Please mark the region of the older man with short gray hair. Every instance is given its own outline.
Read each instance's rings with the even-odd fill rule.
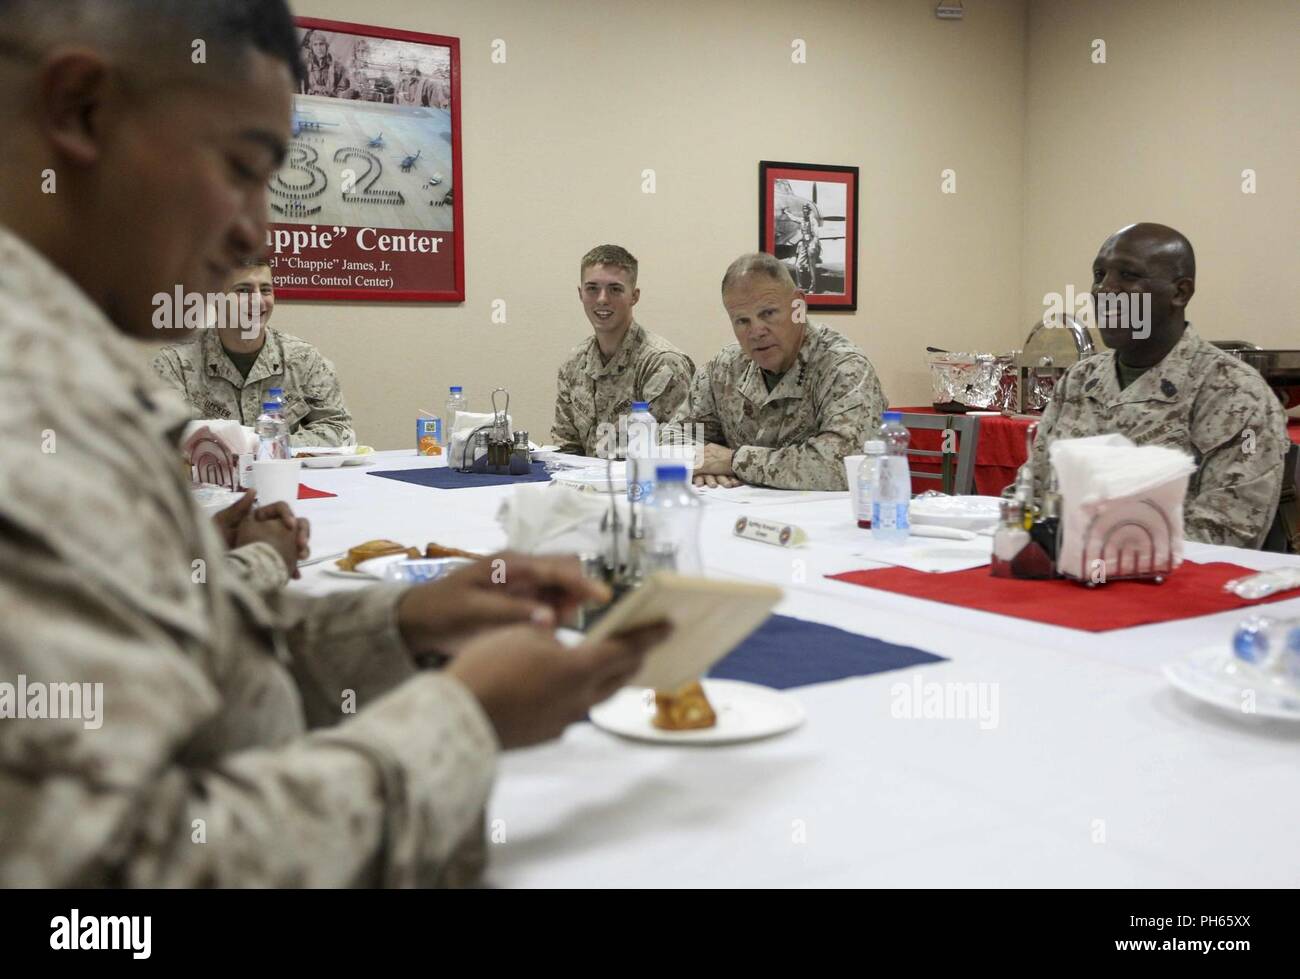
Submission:
[[[842,459],[860,450],[868,435],[878,429],[886,401],[871,362],[852,342],[827,326],[806,322],[806,296],[797,288],[786,265],[767,253],[743,254],[728,267],[721,284],[722,300],[737,340],[726,347],[696,373],[688,405],[673,419],[684,426],[700,426],[705,445],[695,472],[697,485],[732,486],[744,483],[787,489],[846,490]]]

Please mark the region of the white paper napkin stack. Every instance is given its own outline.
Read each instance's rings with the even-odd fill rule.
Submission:
[[[606,493],[584,492],[558,483],[517,484],[512,495],[503,502],[496,518],[507,534],[507,548],[531,554],[607,553],[611,539],[608,529],[600,530],[605,517],[610,511],[610,496]],[[614,494],[623,531],[619,543],[625,548],[629,515],[626,494]]]
[[[460,467],[463,459],[466,465],[473,463],[473,453],[472,448],[466,453],[466,442],[478,428],[494,423],[495,414],[491,412],[479,413],[457,411],[455,418],[451,422],[451,449],[448,458],[448,466]],[[505,419],[512,433],[513,429],[511,418],[508,414]]]
[[[1181,450],[1158,446],[1138,446],[1123,435],[1115,434],[1054,441],[1048,452],[1062,498],[1062,536],[1057,567],[1069,576],[1101,583],[1109,579],[1171,570],[1181,564],[1183,548],[1183,504],[1190,475],[1196,470],[1193,458]]]

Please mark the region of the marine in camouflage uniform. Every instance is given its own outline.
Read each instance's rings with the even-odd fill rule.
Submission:
[[[1258,371],[1199,337],[1189,324],[1173,349],[1157,364],[1121,390],[1114,349],[1099,353],[1074,365],[1059,381],[1040,422],[1032,456],[1040,493],[1050,470],[1046,449],[1053,440],[1120,432],[1138,444],[1167,446],[1189,452],[1197,462],[1184,503],[1184,532],[1191,541],[1258,548],[1270,528],[1281,491],[1284,460],[1289,447],[1284,413],[1277,398]]]
[[[194,339],[162,348],[153,359],[154,370],[186,398],[198,418],[234,419],[247,426],[254,426],[272,387],[284,389],[284,413],[290,427],[291,446],[335,446],[356,444],[351,416],[344,401],[333,365],[306,341],[266,326],[264,343],[246,379],[223,348],[217,328],[197,329]]]
[[[867,438],[879,430],[886,401],[876,374],[866,355],[840,333],[820,324],[809,323],[794,363],[768,391],[763,372],[735,342],[726,347],[695,375],[690,400],[674,420],[690,433],[699,425],[704,441],[733,448],[732,470],[745,483],[776,488],[836,491],[847,489],[842,458],[860,452]]]
[[[175,462],[178,436],[191,412],[138,361],[138,350],[71,281],[19,239],[0,227],[0,435],[6,446],[0,465],[0,539],[0,679],[10,684],[102,682],[101,727],[89,730],[79,719],[13,719],[0,720],[0,886],[323,886],[461,882],[484,854],[481,815],[492,781],[498,742],[492,724],[468,687],[442,672],[418,672],[396,623],[400,589],[381,586],[317,599],[294,592],[260,597],[229,572],[216,529],[192,502],[187,481]],[[356,713],[342,709],[346,690],[355,692]]]
[[[687,401],[694,369],[693,361],[670,342],[649,331],[634,321],[617,350],[607,363],[603,363],[596,336],[592,336],[576,347],[559,371],[555,419],[552,436],[560,451],[587,456],[596,456],[602,451],[601,438],[604,431],[614,431],[620,417],[630,412],[632,401],[648,401],[650,413],[661,423],[668,422]]]

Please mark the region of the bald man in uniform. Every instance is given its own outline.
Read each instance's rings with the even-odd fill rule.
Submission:
[[[1191,478],[1184,505],[1184,534],[1193,541],[1258,548],[1267,534],[1277,508],[1288,444],[1283,409],[1262,376],[1253,368],[1201,338],[1186,319],[1186,308],[1195,291],[1195,256],[1187,237],[1163,224],[1139,223],[1122,228],[1104,242],[1094,261],[1091,294],[1098,329],[1108,350],[1075,364],[1059,382],[1039,425],[1033,456],[1040,491],[1049,471],[1047,448],[1054,439],[1121,433],[1136,442],[1182,449],[1194,457],[1198,468]]]

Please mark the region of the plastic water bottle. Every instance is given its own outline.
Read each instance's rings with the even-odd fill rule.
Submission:
[[[649,402],[632,402],[632,413],[627,418],[626,428],[627,438],[626,465],[628,500],[633,501],[648,500],[653,493],[655,465],[658,445],[658,432],[657,421],[649,411]]]
[[[878,485],[879,471],[885,452],[885,443],[878,439],[867,440],[864,446],[865,456],[859,464],[856,490],[855,511],[859,528],[870,529],[872,525],[874,493]]]
[[[1233,636],[1232,649],[1235,657],[1258,668],[1269,670],[1278,669],[1296,682],[1300,682],[1300,618],[1277,618],[1256,615],[1247,619],[1239,625]]]
[[[292,458],[288,440],[288,425],[278,406],[273,402],[263,402],[262,413],[257,419],[255,430],[258,440],[257,460]]]
[[[910,535],[909,507],[911,496],[911,486],[907,450],[910,439],[908,431],[901,423],[901,412],[889,411],[884,413],[884,423],[881,429],[881,439],[884,443],[885,453],[880,465],[875,486],[873,487],[872,530],[873,539],[894,543],[904,543]]]
[[[454,428],[457,412],[463,412],[468,411],[468,405],[467,398],[461,386],[450,386],[449,395],[445,404],[445,416],[442,421],[442,429],[445,441],[449,442],[451,433]]]
[[[687,467],[679,463],[659,463],[655,469],[652,494],[645,502],[643,519],[644,537],[642,572],[647,575],[657,570],[669,570],[684,574],[700,575],[703,571],[699,548],[702,509],[700,501],[687,482]]]
[[[275,405],[275,414],[285,423],[283,436],[280,440],[281,458],[292,458],[292,450],[289,437],[289,426],[284,412],[285,404],[283,389],[277,387],[268,389],[268,402]]]

